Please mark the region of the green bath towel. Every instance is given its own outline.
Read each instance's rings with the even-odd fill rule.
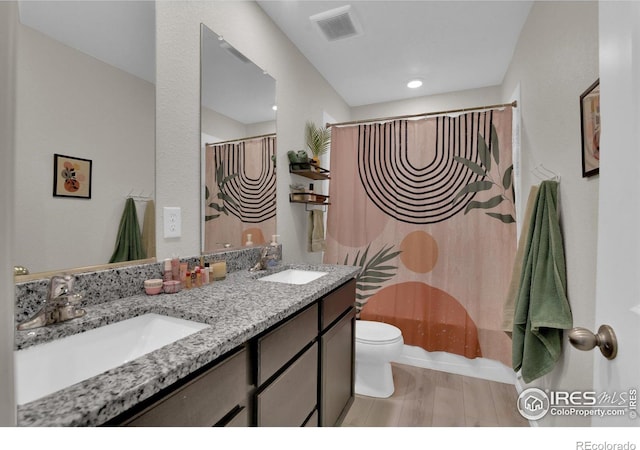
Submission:
[[[140,228],[137,217],[137,213],[134,200],[131,197],[126,200],[125,206],[120,223],[114,252],[109,262],[111,263],[143,259],[146,257],[143,248]]]
[[[543,181],[540,186],[531,217],[524,257],[519,291],[516,300],[513,331],[513,367],[515,371],[522,369],[523,380],[527,383],[550,372],[559,358],[562,350],[563,330],[572,328],[572,314],[566,294],[566,270],[564,252],[557,208],[557,193],[558,183],[554,181]]]

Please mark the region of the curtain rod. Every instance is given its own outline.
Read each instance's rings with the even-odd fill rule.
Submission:
[[[373,122],[391,121],[390,120],[424,117],[435,115],[440,115],[453,113],[473,111],[498,108],[510,106],[517,107],[517,101],[513,101],[512,103],[498,104],[470,108],[466,108],[442,111],[417,114],[388,117],[363,120],[359,120],[339,123],[327,123],[325,128],[329,128],[333,126],[337,126],[368,123]]]
[[[260,135],[242,138],[235,139],[224,141],[212,143],[206,143],[205,146],[210,146],[224,144],[235,142],[238,142],[248,140],[261,138],[266,137],[276,136],[276,133],[270,133],[268,134]]]

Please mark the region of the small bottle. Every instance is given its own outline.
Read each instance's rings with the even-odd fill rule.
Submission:
[[[163,271],[163,281],[170,281],[173,279],[172,270],[171,260],[170,259],[166,259],[164,260]]]
[[[202,271],[202,278],[203,276],[202,283],[204,285],[206,285],[210,283],[210,265],[207,261],[207,264],[206,262]]]
[[[187,289],[191,289],[192,287],[192,283],[191,272],[187,270],[185,277],[185,282],[184,282],[186,290]]]
[[[196,287],[196,280],[197,278],[195,269],[195,267],[193,271],[191,271],[191,287]]]
[[[197,288],[198,287],[202,287],[202,272],[200,267],[199,266],[195,268],[196,280],[195,284]]]
[[[314,193],[314,187],[313,183],[310,183],[309,186],[309,201],[314,202],[318,199]]]
[[[178,282],[181,278],[180,277],[180,261],[178,257],[177,256],[173,256],[171,260],[172,278],[173,280],[177,280]]]
[[[246,243],[245,241],[245,246],[249,246],[253,245],[252,236],[252,234],[247,234]]]

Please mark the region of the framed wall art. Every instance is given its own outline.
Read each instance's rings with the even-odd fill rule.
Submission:
[[[80,158],[58,154],[54,154],[53,197],[69,197],[87,199],[91,199],[92,167],[92,161],[87,159]]]
[[[582,177],[589,177],[599,173],[600,143],[600,123],[600,101],[599,78],[580,96],[581,127],[582,137],[582,146],[581,150],[582,156]]]

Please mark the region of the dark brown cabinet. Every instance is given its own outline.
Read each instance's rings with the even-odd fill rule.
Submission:
[[[355,280],[351,280],[325,296],[309,307],[257,338],[257,357],[256,426],[335,426],[340,424],[354,398],[355,336]],[[268,379],[277,373],[275,379]]]
[[[111,421],[106,425],[137,426],[149,427],[154,426],[306,426],[338,426],[354,399],[355,327],[355,280],[351,280],[310,305],[248,341],[241,347],[170,387]]]

